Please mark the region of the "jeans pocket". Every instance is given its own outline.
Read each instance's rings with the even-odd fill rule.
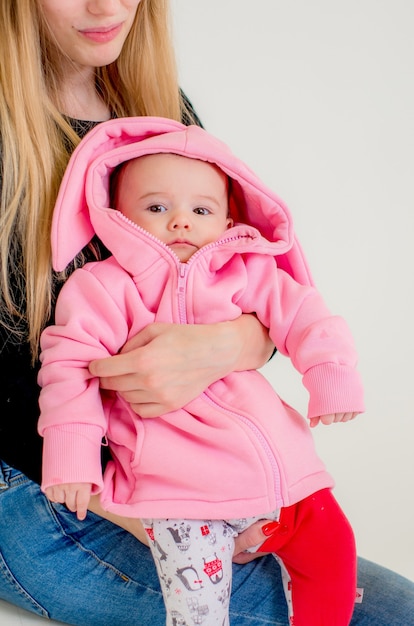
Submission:
[[[0,459],[0,493],[12,487],[30,481],[22,472],[11,467],[6,463]]]

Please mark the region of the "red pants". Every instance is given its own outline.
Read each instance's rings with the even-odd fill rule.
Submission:
[[[329,489],[324,489],[289,507],[282,508],[277,531],[262,544],[259,551],[275,553],[283,562],[290,576],[294,619],[294,626],[348,626],[352,616],[356,593],[356,552],[353,532],[347,519]]]

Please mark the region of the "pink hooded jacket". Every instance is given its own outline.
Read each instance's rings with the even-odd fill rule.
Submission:
[[[151,322],[202,324],[234,319],[244,312],[254,312],[269,331],[278,351],[290,357],[310,395],[308,417],[337,412],[363,410],[362,387],[355,367],[357,358],[350,333],[343,319],[331,315],[312,283],[308,268],[294,233],[288,208],[223,143],[196,126],[187,127],[168,119],[139,117],[113,120],[94,128],[74,151],[61,186],[51,231],[54,269],[62,270],[96,233],[112,254],[106,261],[90,263],[74,272],[61,290],[56,309],[56,323],[43,332],[39,432],[44,438],[43,489],[56,483],[91,482],[105,509],[125,516],[144,517],[230,518],[263,513],[292,504],[322,488],[333,486],[333,481],[316,453],[307,421],[279,398],[265,378],[257,371],[236,372],[213,384],[184,408],[153,419],[142,419],[116,394],[99,392],[98,383],[88,372],[89,361],[117,353],[126,341]],[[169,248],[109,206],[109,181],[111,172],[120,163],[143,154],[169,152],[214,163],[232,179],[230,203],[232,216],[239,224],[227,231],[217,243],[204,247],[183,265]],[[102,479],[100,453],[103,438],[107,438],[113,456]]]

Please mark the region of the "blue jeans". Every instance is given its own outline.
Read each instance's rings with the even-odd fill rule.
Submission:
[[[126,532],[92,513],[82,523],[62,505],[52,505],[42,494],[39,487],[19,472],[0,463],[0,598],[42,616],[76,626],[165,626],[165,612],[156,572],[149,550]],[[244,566],[234,566],[233,590],[230,611],[231,626],[288,626],[285,600],[279,571],[273,557],[264,557]],[[364,602],[356,605],[351,626],[414,626],[414,583],[388,570],[364,560],[359,560],[359,586],[365,588]]]

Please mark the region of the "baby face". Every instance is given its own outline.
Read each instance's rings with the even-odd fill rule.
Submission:
[[[228,187],[227,178],[223,172],[214,165],[198,160],[172,154],[154,154],[137,158],[128,162],[122,170],[118,179],[118,187],[115,194],[116,208],[132,221],[168,245],[176,254],[181,262],[185,262],[201,247],[216,240],[228,228],[232,225],[232,221],[228,216]]]

